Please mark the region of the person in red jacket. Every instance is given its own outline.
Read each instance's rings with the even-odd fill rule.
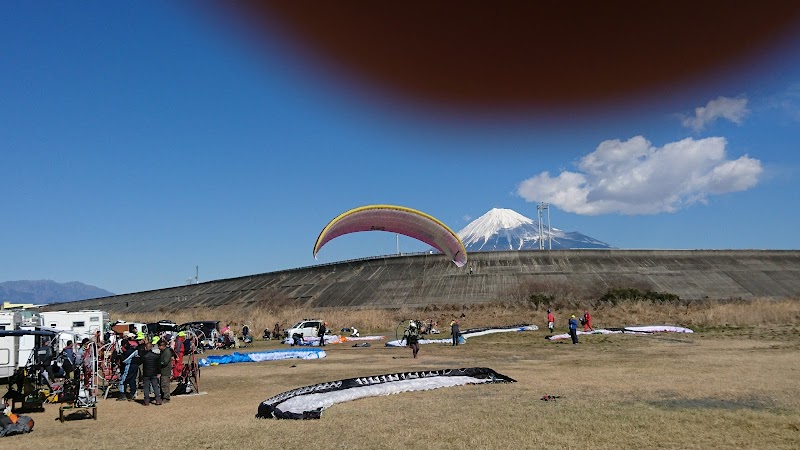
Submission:
[[[180,331],[174,341],[174,352],[176,356],[174,362],[172,374],[172,379],[179,379],[182,375],[184,363],[183,362],[185,351],[185,347],[184,343],[186,339],[186,332]]]
[[[593,331],[594,331],[591,324],[591,320],[592,320],[591,316],[588,312],[588,310],[585,310],[584,313],[581,323],[582,322],[584,326],[584,332]]]
[[[547,317],[548,327],[551,334],[554,332],[554,323],[555,321],[554,316],[550,309],[548,309],[547,312]]]

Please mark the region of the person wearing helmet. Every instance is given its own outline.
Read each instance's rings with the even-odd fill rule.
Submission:
[[[571,337],[573,345],[574,344],[578,344],[577,329],[577,321],[576,316],[572,313],[571,317],[568,322],[569,326],[569,333]]]
[[[177,334],[173,344],[174,348],[175,358],[173,366],[172,378],[177,379],[181,377],[183,369],[184,363],[185,346],[184,343],[187,337],[187,332],[182,331]]]
[[[411,320],[408,327],[406,328],[403,339],[412,350],[412,354],[414,358],[416,358],[419,350],[419,330],[416,321]]]
[[[320,339],[320,346],[325,346],[325,334],[327,330],[327,322],[323,322],[319,325],[318,332],[318,336]]]
[[[554,323],[555,321],[554,316],[550,309],[548,309],[547,312],[547,317],[548,327],[551,334],[554,332]]]

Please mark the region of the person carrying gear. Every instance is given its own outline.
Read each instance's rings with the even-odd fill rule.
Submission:
[[[554,316],[550,309],[548,309],[547,312],[547,317],[548,327],[551,334],[554,332],[554,323],[555,321]]]
[[[591,322],[592,319],[590,313],[589,315],[588,310],[585,310],[581,322],[583,324],[584,328],[583,332],[594,331]]]
[[[405,330],[403,340],[406,340],[407,346],[411,347],[412,351],[413,358],[416,358],[419,350],[419,331],[415,320],[411,320],[407,329]]]
[[[181,376],[183,369],[183,360],[185,348],[184,343],[186,339],[187,333],[181,330],[178,334],[174,342],[174,350],[176,357],[173,368],[172,379],[177,379]]]

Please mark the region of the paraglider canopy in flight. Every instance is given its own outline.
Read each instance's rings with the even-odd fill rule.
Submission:
[[[402,234],[423,242],[439,250],[454,262],[458,267],[462,267],[466,264],[467,256],[464,245],[455,233],[442,222],[431,216],[420,211],[405,207],[392,205],[369,205],[352,209],[341,214],[326,225],[317,239],[313,251],[314,258],[325,244],[333,239],[346,234],[365,231],[383,231]]]

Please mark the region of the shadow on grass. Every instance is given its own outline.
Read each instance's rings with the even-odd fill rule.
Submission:
[[[80,420],[93,419],[92,415],[89,411],[85,410],[80,410],[71,413],[64,416],[64,421],[73,421]],[[61,419],[57,418],[54,420],[58,421]]]

